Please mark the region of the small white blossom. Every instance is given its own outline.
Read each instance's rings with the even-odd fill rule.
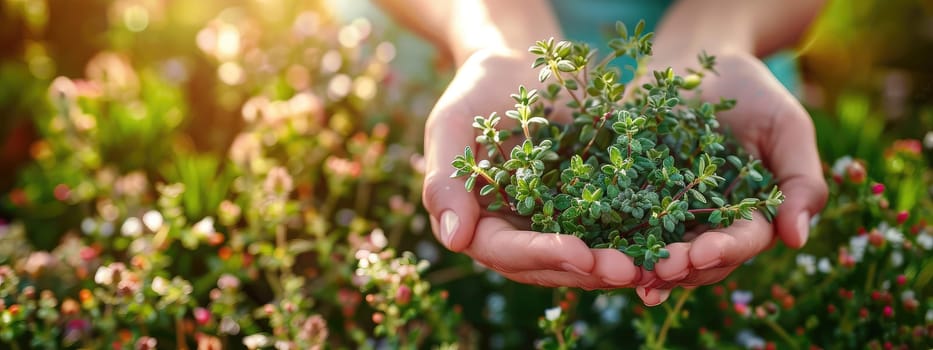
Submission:
[[[560,316],[562,311],[560,307],[556,306],[545,310],[545,318],[550,321],[554,321],[558,319]]]
[[[112,222],[106,221],[100,224],[99,231],[100,235],[104,237],[109,237],[113,234],[114,230],[114,226]]]
[[[94,280],[97,284],[104,285],[108,285],[113,283],[113,271],[108,264],[108,266],[100,266],[95,274]]]
[[[929,250],[933,249],[933,237],[925,231],[918,234],[916,240],[918,245],[920,245],[925,250]]]
[[[160,229],[164,223],[163,217],[161,213],[155,210],[150,210],[143,215],[142,218],[143,223],[149,230],[154,232]]]
[[[492,293],[487,297],[486,302],[486,309],[488,313],[488,317],[491,322],[495,324],[502,324],[505,320],[505,316],[506,300],[504,296],[498,293]]]
[[[915,292],[912,290],[905,290],[905,291],[901,293],[901,300],[902,302],[910,300],[915,300]]]
[[[933,322],[933,309],[928,309],[925,316],[925,320],[928,322]]]
[[[208,236],[215,233],[214,223],[214,219],[211,217],[205,217],[193,226],[193,233],[199,236],[204,237]]]
[[[933,131],[930,131],[925,134],[923,141],[923,144],[925,148],[929,149],[933,149]]]
[[[164,278],[158,276],[153,279],[151,286],[153,291],[160,295],[164,295],[168,294],[170,282]]]
[[[82,232],[87,235],[94,233],[97,229],[98,227],[97,223],[94,219],[90,218],[84,218],[81,223],[80,226]]]
[[[891,281],[889,280],[884,280],[881,286],[883,290],[890,290],[891,285]]]
[[[852,258],[857,262],[861,262],[868,244],[868,235],[857,235],[850,238],[850,242],[851,254]]]
[[[842,176],[845,174],[846,170],[853,161],[853,158],[850,156],[843,156],[835,161],[832,167],[832,173],[838,176]]]
[[[806,254],[798,254],[796,257],[796,262],[798,266],[802,267],[807,275],[813,275],[816,271],[816,260],[814,256]]]
[[[270,341],[268,337],[263,334],[253,334],[243,338],[243,343],[249,350],[257,349],[268,346]]]
[[[885,222],[880,223],[877,228],[881,232],[882,232],[886,240],[896,246],[900,246],[904,240],[904,236],[902,232],[895,228],[890,226]]]
[[[817,269],[822,273],[827,274],[831,272],[832,270],[832,265],[828,257],[824,257],[819,260],[819,261],[817,265]]]
[[[372,231],[370,235],[370,239],[372,244],[381,249],[386,247],[388,245],[388,241],[382,229],[377,228]]]
[[[764,339],[759,336],[749,329],[744,329],[738,333],[736,337],[736,343],[743,347],[747,349],[760,349],[765,347],[766,343]]]
[[[135,237],[139,236],[142,232],[142,223],[138,218],[134,217],[129,217],[131,218],[126,219],[123,224],[121,228],[121,235],[129,237]]]
[[[894,267],[899,267],[903,264],[904,260],[904,258],[903,253],[899,250],[893,250],[890,257],[891,263]]]
[[[738,304],[749,305],[753,299],[753,293],[750,291],[737,289],[731,293],[731,300],[733,304]]]

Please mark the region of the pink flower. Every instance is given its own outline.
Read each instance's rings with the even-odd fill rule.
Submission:
[[[890,305],[884,307],[883,312],[884,317],[890,318],[893,317],[893,309]]]
[[[909,212],[905,210],[900,212],[899,212],[896,217],[898,224],[902,224],[908,220],[909,216]]]
[[[873,194],[878,195],[882,194],[885,190],[885,185],[880,183],[876,183],[872,185],[871,189]]]
[[[404,305],[410,302],[412,295],[412,290],[406,285],[400,285],[396,292],[395,299],[398,304]]]
[[[193,310],[194,317],[196,321],[199,325],[204,326],[211,322],[211,312],[203,307],[198,307]]]

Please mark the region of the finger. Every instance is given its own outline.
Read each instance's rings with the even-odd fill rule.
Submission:
[[[700,270],[741,264],[758,254],[769,246],[774,236],[773,226],[767,221],[761,213],[755,212],[752,220],[737,219],[730,227],[716,229],[703,233],[691,242],[689,253],[690,264],[696,269]]]
[[[620,288],[632,286],[640,277],[640,268],[634,265],[633,259],[627,255],[615,249],[593,249],[592,251],[596,262],[593,271],[593,275],[598,278],[605,284],[606,288]]]
[[[780,206],[776,220],[777,232],[782,240],[790,247],[798,248],[804,245],[808,239],[810,217],[821,211],[827,199],[828,189],[823,177],[816,144],[814,126],[809,116],[804,109],[790,94],[785,92],[785,107],[778,110],[781,114],[773,118],[774,122],[771,132],[766,138],[766,144],[761,147],[763,158],[778,180],[780,188],[785,196],[785,202]]]
[[[739,265],[729,266],[704,270],[695,270],[686,277],[675,283],[679,286],[688,287],[695,287],[709,285],[717,283],[723,280],[731,274]]]
[[[671,254],[668,258],[659,260],[654,269],[657,276],[660,280],[669,281],[677,281],[687,276],[690,272],[690,263],[689,252],[691,243],[685,242],[671,243],[664,248]]]
[[[548,270],[535,270],[537,271],[503,272],[500,274],[513,281],[521,283],[546,287],[562,287],[581,288],[586,290],[609,289],[614,289],[616,288],[608,284],[593,276],[584,276],[571,272]]]
[[[425,207],[436,225],[434,232],[438,240],[449,249],[460,252],[470,245],[473,235],[475,224],[479,217],[480,209],[474,194],[467,192],[464,187],[465,178],[450,178],[451,174],[454,170],[451,163],[456,156],[462,155],[466,146],[471,146],[476,153],[470,118],[465,111],[449,106],[449,101],[458,97],[453,83],[438,103],[428,120],[425,133],[426,174],[422,196]]]
[[[513,272],[537,270],[550,270],[572,272],[582,276],[590,275],[595,263],[592,252],[583,241],[574,236],[557,234],[549,234],[517,230],[505,220],[495,217],[483,217],[479,222],[471,244],[464,252],[492,269],[502,272]]]
[[[640,286],[636,288],[636,293],[645,305],[651,307],[656,306],[662,303],[667,300],[670,295],[671,289],[653,289]]]

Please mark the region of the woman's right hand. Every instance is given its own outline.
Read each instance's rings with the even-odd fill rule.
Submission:
[[[493,112],[501,114],[513,107],[514,101],[508,96],[516,92],[519,84],[530,88],[541,88],[536,71],[530,67],[534,57],[523,50],[482,50],[475,52],[463,61],[454,78],[433,109],[428,119],[425,134],[426,176],[423,192],[423,200],[430,216],[435,237],[448,249],[467,254],[480,263],[517,282],[547,286],[565,286],[589,289],[606,289],[631,287],[640,281],[640,271],[629,257],[614,249],[591,249],[579,239],[571,235],[545,234],[521,229],[512,223],[529,219],[511,220],[500,212],[487,212],[474,193],[467,192],[464,187],[465,178],[450,178],[454,170],[450,163],[469,146],[479,154],[485,154],[485,150],[478,150],[475,129],[471,126],[474,115],[487,116]],[[515,125],[513,120],[504,117],[499,126],[509,128]]]

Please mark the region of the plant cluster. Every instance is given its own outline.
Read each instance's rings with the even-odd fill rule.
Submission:
[[[235,106],[236,116],[227,125],[243,124],[231,142],[217,153],[199,151],[184,128],[196,119],[183,90],[190,77],[180,59],[134,66],[136,56],[114,50],[94,56],[81,79],[58,77],[47,89],[52,113],[34,119],[41,136],[31,147],[34,161],[19,172],[16,186],[0,200],[15,221],[0,221],[0,348],[187,348],[312,349],[328,347],[369,348],[441,345],[454,341],[458,314],[451,311],[443,294],[420,276],[429,263],[386,247],[409,246],[426,227],[426,217],[416,211],[423,169],[413,141],[405,141],[404,124],[415,122],[415,112],[397,102],[418,100],[401,78],[391,78],[394,46],[373,36],[371,22],[362,18],[342,24],[329,16],[326,8],[307,8],[291,15],[289,24],[265,27],[267,32],[249,31],[263,17],[230,10],[213,20],[198,34],[200,52],[189,53],[215,66],[216,104]],[[243,66],[265,62],[262,69],[243,73]],[[406,97],[394,99],[384,89]]]
[[[575,235],[592,247],[617,249],[633,257],[637,264],[651,271],[657,261],[668,256],[665,244],[683,240],[684,233],[699,225],[728,226],[738,219],[752,220],[754,211],[761,211],[770,221],[784,197],[760,162],[746,153],[736,141],[723,132],[714,114],[733,108],[735,101],[725,100],[712,104],[690,97],[688,92],[699,88],[704,75],[714,73],[715,58],[704,53],[698,56],[701,68],[684,77],[675,75],[672,69],[654,72],[651,80],[640,78],[636,73],[635,83],[624,84],[619,71],[609,65],[615,59],[627,55],[643,65],[651,53],[651,33],[643,33],[644,22],[639,22],[631,36],[623,23],[616,23],[618,37],[608,43],[613,52],[597,63],[595,51],[585,44],[550,39],[538,42],[528,50],[537,57],[531,67],[539,69],[539,81],[550,82],[545,91],[529,90],[522,86],[512,97],[515,109],[504,112],[506,117],[515,121],[516,128],[508,128],[497,113],[475,117],[473,125],[479,132],[475,142],[487,150],[485,157],[469,147],[452,162],[455,177],[466,177],[465,188],[471,192],[480,182],[479,195],[494,197],[487,210],[496,211],[504,208],[512,213],[531,218],[531,228],[535,231]],[[550,121],[562,103],[571,111],[573,122],[563,126]],[[516,146],[506,151],[510,142]]]
[[[931,180],[930,169],[920,170],[925,161],[918,140],[900,140],[888,149],[885,164],[872,164],[845,155],[827,167],[826,179],[830,182],[830,201],[825,211],[812,222],[813,242],[800,252],[780,248],[765,252],[726,280],[709,288],[679,291],[672,294],[673,307],[649,309],[638,306],[612,306],[611,299],[628,300],[626,295],[600,295],[591,303],[568,308],[566,301],[573,292],[561,290],[562,300],[545,314],[559,315],[541,325],[544,349],[561,343],[560,335],[577,334],[574,343],[582,347],[598,346],[603,338],[623,332],[623,337],[638,337],[647,350],[682,346],[711,349],[730,348],[760,349],[801,348],[819,349],[826,348],[910,349],[930,347],[933,341],[933,311],[930,294],[933,267],[929,263],[929,255],[933,247],[933,229],[930,225],[933,205],[929,197],[917,199],[908,210],[892,206],[891,199],[903,196],[901,185],[917,179]],[[632,320],[633,329],[613,327],[619,318]],[[871,170],[880,173],[886,180],[881,182],[867,175]],[[587,315],[587,306],[591,306],[597,315]],[[790,267],[786,269],[767,269],[774,265]],[[561,316],[574,311],[576,318]]]

